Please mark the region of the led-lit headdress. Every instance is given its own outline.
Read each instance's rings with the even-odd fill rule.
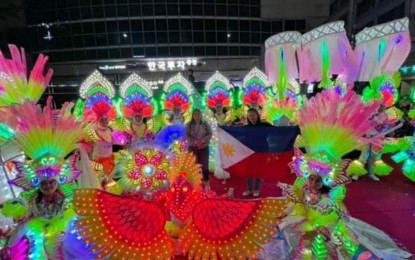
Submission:
[[[384,73],[391,75],[401,67],[408,56],[411,48],[411,39],[409,31],[409,18],[403,18],[397,20],[367,28],[356,34],[356,46],[354,51],[357,57],[360,68],[358,80],[364,82],[370,81]]]
[[[302,35],[302,47],[298,51],[300,74],[300,82],[306,82],[311,83],[316,82],[320,82],[319,87],[329,88],[333,87],[333,83],[331,79],[332,75],[343,75],[344,83],[351,84],[356,80],[358,63],[345,31],[343,21],[334,21],[320,26]]]
[[[180,108],[182,112],[186,112],[191,107],[192,103],[191,96],[195,90],[189,81],[185,79],[181,73],[179,73],[166,81],[163,90],[166,95],[164,99],[164,108],[168,110],[172,110],[176,107]]]
[[[120,88],[120,94],[124,101],[123,115],[127,117],[132,117],[136,114],[140,114],[144,118],[149,117],[153,115],[153,106],[151,98],[153,94],[150,84],[139,76],[134,73],[123,82]]]
[[[18,177],[13,181],[16,185],[21,187],[26,190],[38,187],[42,180],[55,179],[61,184],[67,184],[72,182],[79,176],[80,171],[75,167],[77,156],[73,156],[69,161],[64,158],[75,149],[75,145],[82,138],[84,123],[77,121],[71,113],[73,104],[67,103],[56,113],[51,106],[51,98],[49,98],[46,106],[42,109],[32,102],[27,102],[19,106],[10,108],[13,114],[18,118],[19,124],[17,128],[16,142],[31,160],[26,162],[15,162],[16,167],[19,172]]]
[[[81,98],[85,99],[85,113],[94,115],[96,120],[98,120],[103,117],[107,117],[109,120],[114,119],[117,115],[116,110],[113,105],[111,100],[114,96],[115,90],[112,84],[98,71],[94,71],[82,84],[80,88],[80,94]]]
[[[27,72],[25,52],[23,48],[20,50],[14,45],[9,45],[11,55],[11,59],[7,59],[0,53],[0,106],[9,106],[15,104],[20,104],[27,100],[37,103],[49,83],[53,73],[52,69],[49,69],[45,75],[44,70],[48,57],[40,54],[30,74],[29,79],[27,77]]]
[[[4,144],[11,140],[15,133],[12,128],[15,124],[15,118],[13,114],[8,112],[8,107],[30,101],[37,103],[50,81],[53,72],[50,68],[46,74],[44,74],[45,65],[49,57],[41,55],[40,54],[32,70],[28,79],[27,75],[26,58],[24,49],[19,50],[15,45],[9,45],[11,55],[11,59],[6,59],[0,51],[0,135],[0,145]]]
[[[304,155],[297,149],[294,160],[290,166],[298,177],[307,177],[311,174],[316,174],[322,176],[325,184],[329,186],[335,186],[345,182],[349,179],[345,175],[345,166],[349,163],[341,160],[342,156],[356,149],[361,143],[365,143],[364,136],[375,128],[378,124],[373,120],[369,120],[379,107],[379,103],[375,102],[369,104],[365,104],[359,95],[352,91],[348,91],[345,96],[339,96],[334,89],[327,89],[317,95],[309,100],[301,111],[299,117],[300,127],[306,154]]]
[[[266,75],[261,71],[255,67],[243,78],[243,104],[251,106],[254,102],[260,106],[264,106],[266,104],[267,100],[266,88],[270,85]]]
[[[207,92],[207,103],[208,107],[212,108],[216,108],[217,105],[222,105],[223,108],[231,106],[231,92],[233,88],[229,80],[220,73],[217,70],[214,75],[213,75],[207,80],[205,84],[205,88]]]
[[[386,108],[392,107],[396,102],[398,98],[399,94],[399,90],[398,89],[400,85],[401,79],[399,72],[395,72],[392,77],[391,77],[384,73],[374,78],[370,82],[370,86],[366,87],[363,91],[362,95],[364,100],[368,102],[375,100],[382,100],[382,103],[385,104]]]

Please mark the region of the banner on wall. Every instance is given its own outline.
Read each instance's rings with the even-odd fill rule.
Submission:
[[[290,177],[291,172],[289,168],[288,163],[292,161],[293,155],[293,146],[296,138],[299,133],[299,127],[257,127],[247,126],[245,127],[224,127],[218,128],[218,141],[221,164],[222,168],[227,171],[233,176],[238,177],[257,177],[266,179],[282,181]]]

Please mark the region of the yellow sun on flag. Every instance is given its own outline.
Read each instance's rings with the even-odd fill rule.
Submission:
[[[222,149],[223,149],[225,155],[229,157],[232,157],[234,155],[235,151],[235,149],[233,145],[228,143],[226,143],[222,145]]]

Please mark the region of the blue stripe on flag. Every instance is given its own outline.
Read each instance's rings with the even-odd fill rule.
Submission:
[[[297,136],[300,132],[298,127],[296,126],[281,127],[265,126],[256,127],[252,126],[246,126],[244,127],[220,127],[225,131],[255,152],[272,152],[274,153],[285,152],[293,150],[293,145]]]

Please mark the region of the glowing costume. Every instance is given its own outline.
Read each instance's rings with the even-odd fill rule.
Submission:
[[[62,243],[61,236],[65,231],[71,219],[75,214],[69,205],[71,198],[75,179],[82,173],[76,168],[77,154],[65,160],[66,156],[76,148],[76,144],[82,137],[84,123],[76,121],[71,112],[72,107],[70,103],[64,104],[61,110],[57,113],[52,108],[50,99],[48,99],[46,107],[42,109],[32,102],[27,102],[19,106],[12,107],[11,111],[18,119],[19,123],[16,127],[16,142],[30,159],[25,162],[15,162],[19,175],[12,183],[26,190],[21,196],[27,201],[16,204],[14,209],[7,212],[1,211],[4,215],[16,218],[20,223],[8,243],[8,255],[14,259],[62,259],[60,247]],[[45,196],[43,184],[49,182],[58,184],[57,189]],[[49,194],[52,200],[45,200]],[[26,215],[20,214],[26,211]]]
[[[80,244],[87,243],[93,246],[86,248],[98,258],[109,257],[109,259],[132,258],[130,259],[147,258],[171,259],[175,254],[187,255],[188,259],[199,259],[203,258],[216,259],[220,257],[224,259],[253,257],[261,248],[260,244],[266,243],[275,232],[269,226],[278,223],[277,219],[286,201],[279,199],[263,199],[251,201],[235,201],[217,198],[207,198],[201,190],[200,183],[200,168],[195,162],[195,157],[191,154],[186,152],[178,154],[172,162],[169,174],[170,188],[162,191],[150,201],[138,199],[125,198],[109,194],[99,190],[78,190],[75,195],[74,205],[79,218],[75,223],[73,233],[81,239],[76,242]],[[69,254],[78,246],[74,243],[66,245],[65,251]],[[78,253],[76,257],[83,257]]]
[[[11,55],[11,59],[6,59],[0,51],[0,146],[7,143],[14,137],[15,131],[7,125],[14,125],[15,116],[7,112],[7,108],[11,106],[21,104],[26,101],[30,101],[37,103],[50,81],[53,72],[50,68],[45,75],[44,70],[48,57],[43,55],[39,55],[28,79],[27,76],[27,69],[25,52],[23,48],[19,49],[14,45],[9,45]]]
[[[80,93],[81,98],[85,99],[85,117],[91,116],[96,123],[97,124],[88,128],[86,141],[92,144],[91,159],[94,171],[98,174],[103,186],[112,180],[115,164],[113,152],[113,145],[115,142],[115,137],[113,129],[108,126],[108,121],[112,125],[117,115],[116,110],[113,105],[111,100],[114,96],[115,91],[111,83],[97,71],[96,71],[86,79],[81,86]],[[100,121],[104,121],[107,125],[102,125]]]
[[[164,104],[164,108],[168,111],[164,114],[165,120],[165,124],[169,125],[172,124],[182,124],[186,123],[190,121],[191,113],[191,108],[193,104],[193,100],[192,95],[195,91],[194,88],[189,81],[184,78],[182,74],[178,73],[178,74],[174,76],[165,82],[163,89],[165,95],[163,100]]]
[[[120,94],[124,101],[123,112],[124,117],[130,119],[125,124],[130,141],[129,142],[131,146],[143,142],[149,134],[153,125],[154,127],[154,119],[150,123],[148,119],[154,115],[154,107],[151,100],[153,93],[150,84],[136,74],[132,74],[123,82],[120,88]],[[139,122],[136,121],[138,117]]]
[[[205,88],[207,92],[207,103],[208,107],[214,111],[214,116],[216,119],[218,125],[223,125],[228,123],[229,117],[223,110],[228,108],[232,106],[231,102],[232,90],[233,88],[228,79],[221,74],[218,71],[208,79],[205,84]]]
[[[295,56],[297,49],[301,43],[301,34],[297,32],[285,32],[273,36],[266,40],[265,44],[267,50],[265,55],[266,63],[266,71],[270,80],[270,84],[274,85],[275,98],[270,98],[265,105],[263,117],[271,124],[281,125],[296,124],[298,123],[298,111],[301,105],[300,88],[296,80],[298,76],[297,62]]]
[[[372,253],[368,254],[387,259],[398,259],[395,257],[408,257],[410,254],[398,248],[393,241],[383,232],[363,222],[349,217],[343,202],[346,192],[345,185],[352,180],[345,174],[350,161],[340,159],[346,154],[354,150],[364,140],[364,136],[376,126],[376,122],[368,119],[377,111],[379,103],[364,104],[359,95],[351,91],[347,92],[343,97],[339,96],[333,88],[318,94],[307,102],[300,114],[300,126],[306,155],[297,149],[293,162],[289,165],[298,177],[293,186],[283,184],[279,185],[293,204],[288,213],[279,226],[285,240],[275,240],[268,246],[276,253],[280,255],[279,259],[352,259],[362,246]],[[331,189],[324,193],[320,187],[318,192],[314,193],[308,181],[311,175],[321,179],[323,185]]]
[[[243,104],[247,106],[246,110],[249,108],[253,108],[257,109],[262,116],[262,109],[268,101],[268,96],[266,90],[266,88],[270,86],[269,82],[266,75],[261,71],[255,67],[243,78]]]
[[[370,102],[374,100],[382,100],[386,109],[382,125],[375,134],[379,137],[373,144],[364,148],[359,162],[355,162],[357,166],[362,165],[368,160],[369,175],[387,175],[392,171],[392,167],[383,162],[381,158],[382,154],[388,152],[388,148],[384,149],[382,147],[390,147],[390,145],[400,141],[390,138],[384,139],[383,136],[390,132],[399,128],[403,124],[398,124],[402,117],[402,112],[394,106],[399,96],[399,89],[401,78],[398,71],[409,54],[411,44],[409,30],[409,20],[405,18],[363,29],[356,36],[356,46],[355,51],[360,67],[358,78],[359,81],[369,81],[370,85],[364,89],[362,96],[365,101]],[[367,170],[357,167],[352,174],[360,175],[365,174]]]

